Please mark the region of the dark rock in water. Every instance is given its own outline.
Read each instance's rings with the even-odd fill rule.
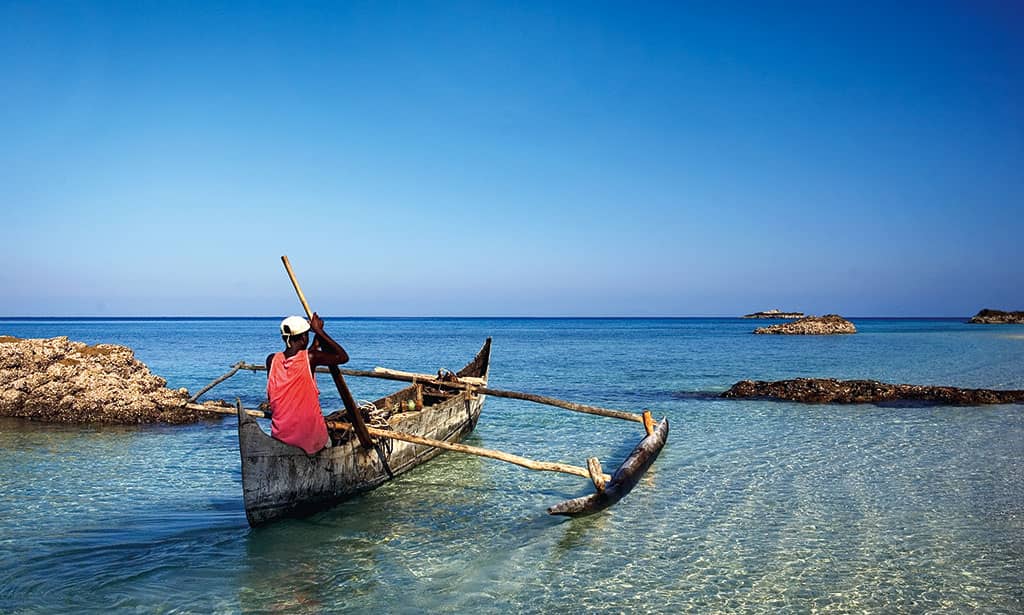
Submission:
[[[134,358],[133,351],[126,347],[108,344],[89,345],[62,337],[47,339],[21,339],[0,335],[0,415],[63,423],[187,423],[199,420],[199,412],[185,408],[189,398],[187,389],[169,390],[164,379],[151,373],[146,365]]]
[[[801,312],[783,312],[777,309],[773,309],[771,310],[757,312],[745,315],[741,318],[754,319],[796,319],[804,317],[806,315]]]
[[[1024,311],[1014,311],[1010,312],[1006,311],[987,309],[982,309],[973,317],[967,322],[975,324],[1024,324]]]
[[[754,334],[820,335],[849,334],[857,333],[853,323],[835,314],[820,316],[809,316],[790,322],[773,325],[765,327],[760,327],[754,330]]]
[[[799,378],[779,381],[756,381],[746,380],[738,382],[720,396],[727,398],[766,398],[807,403],[854,404],[905,401],[915,401],[946,405],[970,406],[988,404],[1017,403],[1024,402],[1024,390],[963,389],[954,387],[901,384],[892,384],[869,380],[844,380]]]

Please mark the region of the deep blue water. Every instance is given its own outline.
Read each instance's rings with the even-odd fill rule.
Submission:
[[[749,332],[763,322],[732,319],[405,319],[328,319],[328,329],[351,353],[350,367],[368,369],[378,365],[425,372],[462,367],[488,335],[494,338],[490,385],[668,417],[673,428],[666,449],[633,493],[606,513],[578,520],[548,517],[547,505],[587,492],[589,481],[449,453],[377,490],[312,517],[249,530],[243,513],[235,420],[230,417],[183,427],[59,426],[0,418],[0,612],[104,611],[111,608],[144,612],[276,611],[293,612],[761,612],[829,610],[840,612],[1024,612],[1024,406],[919,407],[833,406],[716,399],[693,392],[721,392],[737,380],[817,376],[1024,390],[1024,326],[973,326],[954,319],[854,319],[859,334],[833,337],[754,336]],[[200,388],[241,359],[258,363],[278,346],[276,319],[0,319],[0,336],[52,337],[127,345],[172,387]],[[590,455],[614,469],[642,435],[639,425],[490,397],[470,444],[581,466]],[[241,373],[210,394],[254,405],[262,399],[263,374]],[[355,396],[372,400],[397,386],[386,381],[349,379]],[[322,384],[324,408],[341,407],[326,380]]]

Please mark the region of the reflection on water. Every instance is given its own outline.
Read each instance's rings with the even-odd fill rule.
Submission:
[[[1024,407],[1017,405],[979,408],[836,406],[671,397],[672,390],[720,390],[738,379],[808,375],[1024,388],[1024,346],[1004,335],[944,322],[856,322],[860,333],[835,353],[835,343],[753,337],[746,323],[727,321],[400,321],[345,321],[351,347],[363,349],[361,368],[380,363],[425,372],[472,355],[486,334],[495,335],[494,385],[633,410],[647,406],[673,423],[668,445],[632,494],[606,513],[580,519],[547,516],[546,507],[591,489],[586,478],[531,471],[478,458],[447,454],[381,488],[311,517],[249,529],[242,509],[237,440],[233,420],[186,427],[67,427],[0,419],[0,611],[30,612],[127,610],[149,612],[571,612],[791,611],[885,612],[1022,612],[1024,567]],[[636,425],[491,398],[470,444],[582,466],[588,456],[599,456],[606,471],[613,471],[643,435]],[[208,381],[225,370],[175,340],[228,339],[225,364],[247,357],[263,336],[262,321],[186,322],[191,329],[138,334],[155,370],[173,382]],[[242,380],[232,386],[258,398],[260,380]],[[374,397],[383,391],[361,383],[353,383],[360,397]],[[91,329],[77,338],[101,342],[103,335]],[[607,347],[625,354],[608,358]]]

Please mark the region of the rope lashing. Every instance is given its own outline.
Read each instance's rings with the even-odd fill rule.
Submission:
[[[382,430],[393,430],[388,420],[390,417],[391,413],[385,409],[380,409],[372,402],[360,399],[357,403],[367,425]],[[378,438],[375,442],[379,444],[384,452],[385,456],[390,456],[393,449],[393,440],[386,438]]]

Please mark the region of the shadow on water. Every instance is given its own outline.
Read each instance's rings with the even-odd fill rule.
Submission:
[[[560,525],[566,529],[557,542],[552,554],[552,561],[559,561],[571,556],[581,547],[586,546],[590,548],[600,548],[602,534],[609,529],[611,524],[606,513],[602,512],[589,516],[577,518],[563,517]]]
[[[726,399],[722,397],[722,391],[675,391],[670,394],[670,397],[675,400],[684,401],[708,401]]]

